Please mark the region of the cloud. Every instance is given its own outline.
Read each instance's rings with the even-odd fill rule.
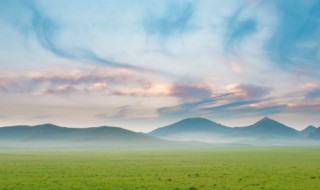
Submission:
[[[150,74],[142,74],[139,72],[122,68],[112,68],[101,66],[85,66],[82,68],[60,70],[62,69],[53,69],[46,71],[32,71],[16,72],[4,71],[0,72],[0,93],[16,93],[24,94],[22,93],[37,95],[63,95],[80,94],[101,93],[106,95],[123,96],[157,97],[160,96],[178,96],[178,94],[172,92],[172,84],[162,77],[154,76]],[[184,96],[181,93],[180,96]]]
[[[162,11],[155,11],[160,8],[155,9],[153,8],[151,12],[147,16],[143,24],[144,28],[148,35],[156,35],[162,38],[166,38],[175,35],[180,35],[188,31],[192,28],[191,23],[190,23],[195,10],[195,4],[191,1],[170,1],[165,5],[164,9],[159,9]]]
[[[271,89],[269,88],[252,85],[244,85],[242,84],[230,89],[230,92],[216,96],[190,102],[186,102],[177,105],[160,108],[158,110],[159,115],[166,118],[179,118],[200,116],[201,117],[209,117],[222,118],[226,119],[231,117],[235,118],[239,118],[257,116],[267,116],[277,114],[303,114],[316,115],[320,113],[320,105],[315,101],[306,101],[297,98],[291,99],[286,96],[274,98],[264,98],[269,94]],[[310,99],[320,97],[319,89],[315,89],[306,94]]]
[[[206,98],[210,97],[212,93],[210,88],[204,85],[189,84],[179,83],[173,83],[175,84],[167,83],[153,82],[149,82],[144,84],[140,86],[127,88],[128,87],[115,88],[110,91],[113,95],[124,96],[147,96],[145,97],[152,96],[168,96],[177,97],[182,101],[192,101]]]
[[[231,108],[231,109],[244,106],[245,105],[260,103],[262,101],[260,100],[252,100],[248,101],[237,101],[224,104],[216,106],[209,107],[205,108],[200,108],[206,111],[208,110],[212,111],[227,110]]]
[[[74,56],[66,51],[65,51],[58,47],[57,46],[54,42],[54,37],[58,30],[58,24],[54,22],[55,21],[40,11],[36,6],[33,1],[25,0],[20,2],[31,12],[32,16],[31,23],[36,36],[41,45],[45,48],[58,56],[68,58],[75,58]]]
[[[143,86],[145,82],[143,80],[137,73],[126,69],[98,67],[89,67],[91,66],[79,69],[66,69],[63,71],[59,69],[52,69],[48,71],[37,72],[33,71],[17,72],[4,71],[0,72],[0,92],[5,93],[31,93],[39,95],[54,94],[70,94],[78,92],[94,92],[107,90],[108,87],[112,88],[123,85],[132,83],[138,85]]]
[[[0,114],[0,119],[7,119],[8,117],[8,116],[4,114]]]
[[[58,86],[55,88],[50,88],[41,90],[41,94],[45,95],[50,94],[70,94],[75,92],[78,91],[77,87],[76,87],[72,85],[60,85],[62,86]]]
[[[257,31],[258,23],[256,19],[254,18],[247,18],[243,16],[243,7],[242,7],[234,13],[228,21],[227,27],[224,38],[225,38],[225,47],[228,52],[230,52],[234,53],[235,48],[241,44],[241,42],[251,35],[252,35]]]
[[[158,109],[158,113],[163,117],[192,117],[196,116],[207,117],[215,117],[224,118],[233,117],[254,116],[258,115],[263,116],[275,114],[284,112],[288,105],[282,104],[275,104],[266,99],[258,100],[237,101],[229,100],[233,98],[231,94],[224,94],[219,96],[190,103],[185,103],[175,106],[170,107],[166,107]]]
[[[319,68],[319,62],[320,56],[319,52],[320,44],[320,26],[319,22],[320,12],[319,13],[320,6],[320,2],[317,0],[304,1],[296,0],[281,0],[277,1],[270,1],[273,5],[276,11],[277,24],[275,26],[270,38],[266,41],[265,49],[270,59],[282,67],[289,68]]]
[[[7,87],[6,89],[5,84],[1,84],[0,82],[0,92],[7,92]]]
[[[270,98],[266,99],[265,97],[270,93],[271,89],[267,87],[259,86],[251,84],[240,84],[233,86],[229,86],[227,93],[220,94],[213,96],[209,93],[196,99],[192,99],[192,101],[186,102],[175,106],[165,107],[158,109],[159,114],[164,117],[183,117],[206,116],[213,116],[226,117],[230,116],[239,117],[246,115],[270,115],[282,112],[287,106],[287,105],[275,102]]]
[[[132,107],[128,105],[124,105],[126,106],[121,106],[116,108],[116,110],[112,113],[105,114],[107,113],[99,114],[98,114],[94,116],[100,119],[106,120],[115,119],[123,119],[131,117],[129,116],[132,109]]]
[[[38,115],[36,115],[32,116],[32,119],[40,120],[44,119],[48,119],[56,116],[56,115],[42,114]]]
[[[217,104],[222,101],[226,98],[230,96],[232,94],[223,94],[216,96],[200,100],[198,100],[190,102],[185,102],[181,104],[175,106],[165,107],[158,109],[158,112],[161,114],[166,115],[168,114],[169,116],[171,112],[178,113],[188,112],[190,110],[201,107],[206,107]]]
[[[266,116],[271,115],[283,112],[287,106],[285,105],[275,105],[266,103],[266,100],[254,100],[250,101],[239,101],[233,102],[219,106],[207,108],[202,109],[208,113],[208,114],[221,117],[225,117],[232,116],[237,117],[250,116],[248,115],[255,116],[253,115]]]
[[[108,120],[131,119],[147,119],[154,118],[158,117],[158,114],[154,112],[149,110],[141,109],[141,105],[124,105],[126,106],[121,106],[116,108],[115,112],[110,113],[106,114],[105,113],[101,114],[96,114],[95,117],[104,120]]]
[[[320,113],[320,104],[317,102],[295,102],[297,103],[292,103],[288,104],[288,108],[287,111],[293,113],[300,113],[311,115],[319,115]]]
[[[314,89],[313,89],[307,92],[305,96],[307,100],[308,99],[313,99],[320,98],[320,88],[316,88]]]
[[[147,96],[145,97],[152,96],[170,96],[171,94],[170,88],[171,88],[170,84],[165,84],[157,83],[155,84],[151,82],[151,83],[146,84],[142,84],[142,85],[135,88],[132,87],[128,88],[126,87],[118,88],[111,90],[111,92],[113,95],[124,96]]]
[[[230,91],[235,95],[237,99],[242,99],[249,100],[256,99],[260,99],[266,96],[271,92],[271,88],[262,86],[258,86],[253,84],[240,84],[230,88]]]
[[[34,83],[40,82],[44,83],[48,82],[56,84],[82,84],[91,83],[95,84],[101,82],[120,82],[129,80],[131,76],[132,77],[136,75],[136,73],[129,70],[123,69],[115,69],[100,67],[84,67],[86,68],[67,70],[63,71],[59,70],[53,70],[50,72],[31,72],[28,76]]]
[[[174,85],[173,85],[171,89],[171,93],[169,93],[173,96],[179,97],[181,99],[185,101],[188,100],[197,100],[207,98],[211,96],[212,94],[211,89],[208,87],[204,85],[188,84],[178,83]]]
[[[24,10],[25,14],[20,14],[19,19],[23,18],[24,24],[23,22],[24,27],[20,28],[20,32],[24,34],[32,32],[34,33],[37,40],[43,48],[47,50],[52,53],[58,57],[89,63],[93,63],[106,65],[112,67],[117,67],[156,73],[157,71],[140,67],[135,66],[130,64],[124,63],[109,59],[104,58],[86,47],[80,46],[76,44],[71,44],[68,46],[63,45],[59,42],[60,38],[59,37],[63,36],[64,26],[62,23],[46,14],[34,1],[30,0],[21,0],[20,3],[10,4],[10,6],[14,6],[14,8],[19,7]],[[11,15],[9,18],[15,22],[17,22],[18,19]],[[31,14],[30,20],[26,19]]]

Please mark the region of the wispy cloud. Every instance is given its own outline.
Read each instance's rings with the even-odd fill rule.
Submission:
[[[153,8],[147,16],[143,24],[144,28],[148,35],[155,35],[164,38],[180,35],[192,29],[191,21],[195,10],[195,3],[192,1],[168,1],[162,9],[158,7],[155,10],[153,6]],[[154,11],[159,10],[161,11]],[[153,5],[156,6],[158,5]]]
[[[318,68],[319,64],[318,63],[320,58],[319,55],[320,26],[318,21],[320,16],[320,2],[316,0],[307,1],[291,0],[280,0],[278,1],[270,1],[275,8],[276,12],[277,22],[270,39],[268,39],[265,48],[271,60],[284,67],[300,67],[305,68],[306,66]]]
[[[271,88],[249,84],[241,84],[230,88],[228,93],[222,94],[215,96],[195,101],[179,104],[175,106],[165,107],[158,109],[158,113],[163,117],[181,117],[204,116],[218,118],[227,118],[231,117],[236,118],[258,116],[267,116],[277,114],[299,113],[303,110],[309,112],[319,113],[319,106],[315,103],[306,102],[302,99],[292,101],[289,97],[284,101],[282,97],[274,98],[276,97],[265,98],[272,92]]]
[[[183,104],[171,107],[160,108],[158,111],[161,116],[166,117],[178,117],[182,118],[185,117],[202,116],[218,118],[236,118],[256,116],[267,116],[285,112],[288,106],[289,105],[283,104],[278,105],[271,101],[264,99],[260,100],[240,101],[229,101],[224,98],[216,101],[214,96],[213,98],[191,103]]]
[[[145,83],[139,86],[132,88],[123,87],[112,89],[111,92],[112,94],[120,96],[146,96],[144,97],[153,96],[169,96],[171,95],[171,91],[170,90],[171,86],[170,84],[166,84],[156,83],[151,82],[149,83]]]
[[[70,46],[65,46],[61,44],[59,40],[59,36],[63,35],[64,25],[48,15],[44,12],[41,9],[36,3],[36,1],[28,0],[21,0],[21,7],[25,7],[23,8],[31,14],[31,19],[29,20],[24,19],[26,23],[25,25],[30,27],[34,33],[38,41],[42,47],[52,53],[58,57],[84,62],[90,63],[103,64],[112,67],[118,67],[151,72],[158,72],[151,69],[144,68],[121,62],[105,58],[99,55],[86,47],[78,46],[77,44],[73,44]],[[27,31],[23,28],[20,32],[24,33]],[[28,15],[21,15],[21,17]]]
[[[0,114],[0,119],[7,119],[8,117],[8,116],[4,114]]]
[[[228,21],[227,27],[225,35],[225,47],[228,52],[234,53],[236,52],[234,52],[237,47],[241,45],[241,42],[251,35],[253,35],[257,30],[258,26],[258,22],[255,18],[251,17],[248,18],[242,15],[244,7],[242,7],[235,11],[235,12]]]
[[[313,89],[307,92],[305,97],[308,99],[313,99],[320,98],[320,88],[317,88]]]
[[[60,85],[62,86],[58,86],[55,88],[49,88],[43,89],[38,93],[45,95],[49,94],[53,94],[57,95],[61,94],[65,95],[66,94],[70,94],[75,92],[78,91],[77,87],[76,87],[72,85]]]
[[[149,110],[141,109],[138,104],[133,106],[131,105],[126,105],[116,108],[115,112],[109,113],[96,114],[95,117],[104,120],[115,120],[124,119],[128,120],[145,119],[154,119],[158,117],[158,114],[155,112]]]
[[[38,120],[47,119],[57,116],[58,115],[53,115],[43,114],[39,114],[41,115],[36,115],[32,116],[32,119]]]
[[[310,115],[314,115],[318,116],[320,112],[320,104],[317,102],[299,102],[295,103],[292,103],[288,104],[288,108],[287,110],[288,112],[301,114],[301,113]]]
[[[59,95],[101,93],[118,96],[132,96],[151,97],[162,96],[177,97],[182,101],[186,101],[202,99],[211,96],[211,89],[205,85],[199,84],[188,84],[173,82],[163,78],[141,73],[133,70],[121,68],[111,68],[100,66],[84,66],[86,67],[75,69],[66,69],[62,71],[58,69],[53,69],[46,71],[35,71],[21,72],[4,71],[0,72],[0,93],[23,93],[37,95]]]
[[[271,92],[271,88],[252,84],[240,84],[238,85],[229,87],[230,91],[235,94],[236,98],[236,99],[249,100],[256,99],[260,99],[266,96]]]
[[[126,69],[98,67],[84,67],[86,68],[70,70],[68,68],[64,71],[53,69],[49,71],[32,71],[20,73],[16,72],[4,71],[0,72],[0,81],[1,79],[0,89],[2,93],[30,93],[38,95],[55,94],[70,94],[78,92],[95,92],[109,90],[114,87],[129,83],[129,81],[134,84],[142,86],[146,83],[139,77],[137,73]]]
[[[198,84],[188,84],[178,83],[174,85],[173,84],[170,95],[178,97],[184,101],[197,100],[207,98],[211,96],[212,94],[211,88],[204,85]]]

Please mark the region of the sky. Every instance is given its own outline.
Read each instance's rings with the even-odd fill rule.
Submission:
[[[94,1],[80,0],[63,1],[33,0],[2,0],[0,6],[0,126],[49,123],[70,127],[117,126],[136,131],[148,131],[190,117],[204,117],[229,126],[247,126],[266,116],[278,120],[291,127],[301,129],[309,125],[320,126],[320,0],[314,0],[136,0],[98,0]]]

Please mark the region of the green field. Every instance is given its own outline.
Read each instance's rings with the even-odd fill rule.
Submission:
[[[74,189],[150,189],[169,189],[173,190],[184,189],[224,189],[228,190],[235,189],[271,189],[280,190],[285,189],[318,190],[320,186],[320,148],[217,148],[215,149],[198,149],[188,150],[184,149],[166,150],[123,150],[69,151],[65,150],[53,151],[10,151],[4,150],[0,151],[0,189]]]

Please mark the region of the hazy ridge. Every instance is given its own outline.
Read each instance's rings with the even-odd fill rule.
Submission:
[[[5,146],[26,147],[30,146],[53,147],[62,147],[66,146],[77,147],[118,147],[123,146],[127,147],[148,146],[146,147],[163,146],[208,146],[212,145],[225,146],[230,146],[279,145],[317,145],[320,141],[320,128],[309,126],[303,130],[299,131],[267,117],[251,125],[242,127],[229,127],[204,118],[188,118],[167,126],[158,128],[148,133],[140,133],[117,127],[104,126],[87,128],[72,128],[62,127],[51,124],[45,124],[33,126],[21,125],[17,126],[3,127],[0,128],[0,146]]]

